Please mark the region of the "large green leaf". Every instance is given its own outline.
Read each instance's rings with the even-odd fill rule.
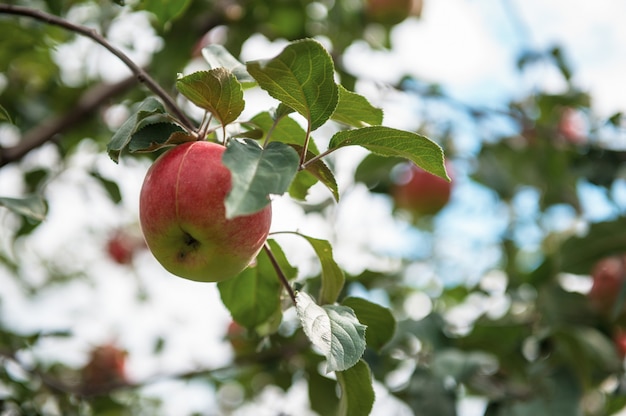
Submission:
[[[241,83],[237,79],[228,69],[220,67],[205,71],[196,72],[181,78],[176,82],[176,86],[179,91],[192,102],[199,107],[208,111],[219,120],[222,125],[226,125],[236,120],[243,110],[245,105]]]
[[[201,54],[211,69],[223,67],[232,72],[233,74],[242,85],[246,86],[255,83],[255,81],[247,71],[246,66],[233,56],[224,46],[217,44],[210,44],[202,49]]]
[[[232,218],[243,215],[251,214],[262,209],[270,203],[269,194],[283,194],[288,188],[298,168],[299,162],[299,156],[293,148],[283,143],[277,142],[271,142],[264,149],[256,142],[250,139],[238,140],[231,139],[222,158],[223,163],[231,170],[232,186],[225,203],[227,217]]]
[[[349,307],[354,311],[359,321],[368,327],[368,334],[366,338],[367,345],[375,350],[379,350],[392,339],[396,328],[396,321],[389,309],[362,298],[352,297],[348,297],[341,302],[342,305]]]
[[[338,89],[334,79],[334,69],[332,58],[320,43],[311,39],[304,39],[290,44],[277,56],[273,59],[260,61],[252,61],[247,64],[248,71],[257,81],[260,87],[267,91],[270,95],[306,118],[309,123],[311,130],[315,130],[326,122],[332,115],[337,105],[338,99]]]
[[[368,364],[363,360],[359,360],[354,366],[346,370],[336,372],[337,380],[341,388],[341,396],[339,408],[339,416],[358,416],[369,415],[373,407],[375,399],[371,373]]]
[[[136,112],[129,117],[116,132],[107,146],[107,150],[110,157],[116,164],[119,160],[119,157],[124,148],[129,144],[134,133],[143,127],[140,123],[147,118],[159,114],[165,114],[165,108],[161,102],[152,97],[149,97],[140,104],[137,109]]]
[[[444,165],[443,151],[439,145],[424,136],[414,133],[382,126],[371,126],[352,130],[340,131],[333,136],[329,144],[329,149],[334,149],[352,145],[358,145],[382,156],[391,156],[402,157],[410,160],[428,172],[449,180]]]
[[[350,126],[359,128],[371,125],[380,125],[383,121],[383,113],[382,109],[374,107],[364,96],[350,91],[346,89],[342,86],[338,85],[339,98],[337,106],[331,118],[336,121],[346,124]]]
[[[42,221],[45,219],[47,211],[47,207],[45,202],[41,196],[37,195],[30,195],[22,198],[0,197],[0,206],[3,206],[16,213],[32,221]]]
[[[360,323],[352,310],[348,307],[335,305],[327,305],[321,306],[317,305],[311,296],[304,292],[298,292],[296,299],[296,310],[305,333],[310,340],[322,353],[327,358],[327,372],[346,370],[356,364],[361,357],[366,347],[365,336],[366,326]]]
[[[280,302],[282,287],[272,264],[266,252],[262,250],[257,257],[255,266],[249,267],[233,278],[218,283],[218,287],[223,303],[230,312],[234,320],[243,326],[250,328],[263,324],[281,310]],[[294,278],[297,270],[288,263],[280,246],[274,240],[267,240],[272,252],[287,279]]]

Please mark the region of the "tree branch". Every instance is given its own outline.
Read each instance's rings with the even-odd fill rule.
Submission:
[[[8,164],[19,160],[32,150],[42,145],[53,138],[56,135],[75,125],[97,109],[105,102],[115,96],[125,91],[135,84],[136,80],[134,76],[131,76],[114,84],[100,84],[88,90],[82,95],[77,104],[71,111],[61,116],[52,117],[25,133],[17,144],[11,147],[4,148],[0,148],[0,168]]]
[[[139,82],[143,83],[152,91],[161,98],[166,106],[181,123],[185,127],[191,132],[195,130],[194,124],[189,120],[176,103],[145,70],[132,61],[129,57],[120,50],[112,45],[107,39],[91,28],[74,24],[59,17],[26,7],[16,6],[4,4],[0,4],[0,13],[30,17],[37,20],[69,30],[90,38],[104,47],[123,62],[132,72]]]

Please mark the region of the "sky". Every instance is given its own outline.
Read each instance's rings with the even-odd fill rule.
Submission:
[[[52,362],[58,359],[79,367],[91,347],[114,339],[129,350],[129,375],[136,380],[145,380],[156,374],[227,365],[232,355],[221,338],[230,318],[213,285],[200,284],[173,277],[163,270],[147,252],[139,255],[132,267],[117,266],[103,257],[102,243],[113,228],[124,227],[137,231],[137,197],[147,165],[143,162],[128,160],[117,166],[87,142],[48,188],[50,216],[28,242],[19,247],[25,259],[30,259],[25,278],[35,286],[45,278],[44,268],[57,267],[84,277],[32,297],[4,270],[0,269],[0,314],[21,331],[71,328],[77,336],[67,340],[45,340],[32,354]],[[626,109],[626,29],[626,3],[619,0],[575,1],[559,0],[426,0],[422,19],[410,19],[397,26],[392,35],[393,51],[375,51],[363,44],[354,45],[346,55],[347,66],[370,81],[396,81],[399,75],[409,74],[442,85],[449,94],[460,101],[497,109],[509,98],[528,90],[528,85],[557,91],[564,86],[553,71],[541,67],[521,80],[514,64],[520,49],[562,45],[573,65],[577,84],[591,92],[596,110],[604,117]],[[337,155],[344,172],[336,172],[345,198],[336,209],[335,223],[329,224],[317,216],[305,216],[302,210],[284,198],[275,198],[273,230],[299,229],[307,235],[334,240],[335,259],[347,270],[355,274],[364,269],[393,267],[393,263],[372,255],[370,251],[401,251],[422,241],[423,234],[390,217],[391,206],[388,200],[371,195],[350,182],[349,172],[364,154],[358,150]],[[506,220],[489,221],[502,213],[490,194],[462,180],[453,197],[454,205],[441,214],[437,227],[441,242],[447,246],[459,271],[454,279],[478,279],[498,258],[494,236],[501,232]],[[64,79],[71,84],[92,76],[114,79],[125,75],[123,66],[86,40],[78,40],[67,49],[59,48],[58,60],[65,63]],[[202,386],[165,380],[145,388],[148,395],[178,397],[166,403],[166,410],[195,410],[211,408],[214,398]],[[402,128],[416,127],[415,110],[420,104],[409,98],[391,94],[381,95],[367,83],[361,83],[358,90],[386,110],[385,125]],[[126,15],[112,30],[111,39],[140,39],[133,57],[141,63],[148,59],[150,50],[165,47],[150,29],[142,13]],[[305,415],[306,395],[300,384],[283,397],[268,391],[258,401],[277,410],[302,406],[299,414]],[[105,176],[120,181],[124,198],[121,206],[112,205],[85,171],[94,167]],[[274,56],[284,43],[273,43],[256,36],[243,47],[243,60]],[[288,255],[306,273],[319,267],[306,247],[290,240]],[[19,172],[9,166],[0,172],[0,187],[4,195],[19,193]],[[27,157],[25,164],[54,166],[57,162],[53,148],[45,146]],[[395,404],[379,384],[375,415],[387,414]],[[478,415],[484,404],[472,398],[460,407],[460,416]],[[482,263],[463,255],[470,247],[480,247],[486,255]],[[167,336],[168,342],[159,356],[151,355],[154,339]],[[475,137],[470,133],[461,144],[468,154],[475,150]],[[0,210],[0,227],[11,226],[11,217]],[[256,408],[243,408],[235,415],[264,414]],[[17,139],[5,128],[0,136],[4,142]],[[79,9],[72,18],[80,22],[89,12]],[[365,203],[369,208],[368,217],[355,215]],[[94,62],[86,71],[71,62]],[[427,300],[415,299],[418,314]],[[385,294],[369,294],[384,305]],[[323,189],[315,191],[313,198],[325,198]],[[532,194],[519,203],[533,205]],[[68,60],[67,55],[77,53],[81,59]]]

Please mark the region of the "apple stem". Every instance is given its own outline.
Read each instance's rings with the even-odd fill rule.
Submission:
[[[285,288],[295,306],[296,302],[296,296],[294,291],[288,281],[270,248],[269,244],[266,242],[263,247],[271,262],[277,274],[280,281]]]

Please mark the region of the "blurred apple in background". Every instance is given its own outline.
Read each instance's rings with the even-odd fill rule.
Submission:
[[[366,0],[365,9],[365,14],[368,20],[375,23],[379,23],[385,25],[394,25],[401,22],[410,16],[420,16],[422,9],[422,0]]]
[[[127,352],[114,344],[110,343],[95,347],[91,350],[88,361],[81,371],[82,392],[85,394],[104,394],[115,388],[128,383],[125,366]]]
[[[592,307],[598,311],[605,314],[612,314],[619,297],[622,287],[626,281],[626,256],[610,256],[599,260],[594,266],[591,273],[593,281],[592,286],[588,294]]]
[[[127,265],[131,264],[135,253],[147,247],[143,238],[140,234],[131,232],[130,230],[120,229],[116,229],[109,237],[106,243],[106,251],[110,259],[121,265]]]
[[[404,210],[412,214],[414,218],[433,215],[437,213],[449,202],[451,194],[453,183],[432,174],[411,163],[402,165],[391,189],[391,194],[396,208]],[[446,167],[448,172],[448,176],[452,177],[450,166],[447,162]]]
[[[165,269],[178,276],[196,281],[211,282],[222,281],[233,277],[245,269],[255,258],[261,249],[269,233],[272,213],[270,204],[254,214],[227,219],[225,211],[225,199],[231,187],[231,171],[221,162],[225,147],[219,144],[202,141],[195,141],[176,146],[160,156],[148,170],[140,194],[140,222],[147,244],[154,256]]]

